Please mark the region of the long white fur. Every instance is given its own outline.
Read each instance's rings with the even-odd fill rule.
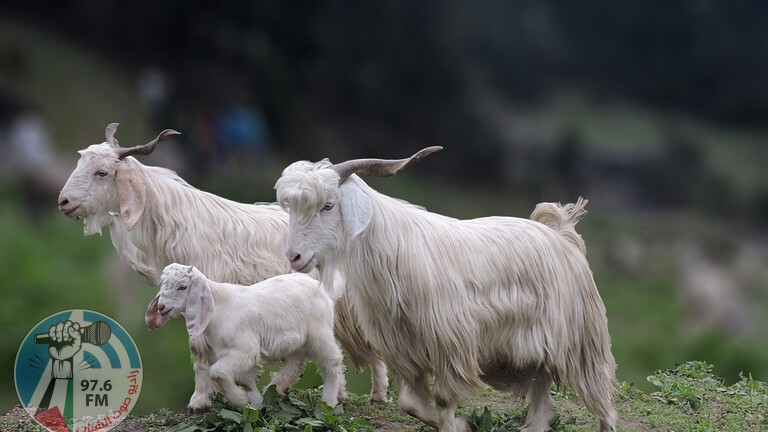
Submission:
[[[295,373],[302,373],[298,366],[303,364],[307,358],[315,362],[323,378],[324,385],[322,399],[331,406],[347,400],[343,367],[343,357],[334,337],[334,302],[316,280],[306,275],[295,273],[273,277],[251,286],[211,282],[196,268],[173,263],[162,271],[160,290],[155,299],[162,314],[159,321],[150,315],[146,318],[151,330],[159,327],[175,316],[184,315],[190,337],[190,346],[194,357],[195,391],[190,400],[189,409],[196,413],[210,408],[215,391],[221,391],[231,405],[238,409],[249,403],[256,408],[262,408],[262,397],[256,385],[258,364],[263,361],[282,361]],[[273,379],[281,394],[292,383]]]
[[[157,285],[162,268],[174,262],[194,265],[214,281],[248,285],[291,271],[284,254],[288,230],[288,216],[278,205],[255,205],[238,203],[194,188],[172,171],[161,167],[146,166],[133,157],[118,160],[118,147],[106,142],[90,146],[79,152],[81,157],[61,192],[59,201],[68,203],[60,208],[69,216],[85,218],[85,235],[99,233],[108,226],[113,245],[120,256],[151,283]],[[385,364],[363,335],[347,300],[336,302],[336,336],[359,370],[368,365],[372,370],[371,401],[387,401],[388,378]],[[127,201],[125,192],[121,195],[118,189],[143,196],[142,210],[131,227],[126,222]],[[104,178],[94,174],[100,170],[108,174]],[[345,295],[340,289],[334,296]]]
[[[165,266],[173,262],[191,262],[216,280],[238,283],[251,283],[289,271],[283,255],[284,239],[287,232],[286,217],[277,205],[254,205],[238,203],[194,188],[171,170],[144,165],[131,156],[118,162],[115,147],[105,143],[82,149],[80,162],[60,193],[71,202],[80,202],[86,222],[85,234],[100,233],[105,226],[109,228],[112,241],[119,255],[153,284],[157,284],[160,273]],[[129,230],[121,214],[121,201],[116,187],[118,173],[131,177],[133,188],[141,186],[145,191],[143,210],[135,225]],[[101,180],[92,173],[100,169],[111,174]]]
[[[507,217],[459,220],[432,213],[376,192],[354,174],[339,186],[339,177],[327,161],[313,163],[302,161],[287,167],[276,185],[278,202],[291,213],[289,255],[295,256],[294,268],[318,266],[326,284],[335,270],[342,270],[351,286],[347,293],[370,340],[398,379],[401,409],[444,431],[469,430],[465,421],[455,418],[455,410],[461,398],[478,390],[484,383],[531,398],[531,407],[524,431],[547,431],[553,414],[549,385],[562,382],[575,391],[600,422],[600,432],[613,430],[617,416],[611,402],[616,366],[611,352],[605,310],[585,256],[583,241],[573,227],[584,211],[585,199],[565,207],[554,204],[541,204],[532,215],[535,220]],[[436,409],[430,400],[429,381],[434,377],[431,393]]]

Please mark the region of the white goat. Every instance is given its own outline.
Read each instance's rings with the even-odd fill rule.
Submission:
[[[85,235],[100,233],[105,226],[109,228],[112,241],[119,255],[153,284],[158,284],[161,271],[167,265],[176,262],[195,266],[214,281],[248,285],[291,271],[284,254],[288,228],[288,216],[278,205],[255,205],[238,203],[194,188],[172,171],[158,167],[145,166],[130,155],[149,155],[160,140],[178,132],[166,130],[148,144],[122,149],[114,137],[117,122],[106,127],[106,142],[79,151],[81,157],[59,196],[59,209],[70,218],[85,218]],[[364,337],[344,293],[336,304],[336,335],[359,370],[368,363],[372,370],[371,401],[385,401],[388,385],[386,366]],[[277,373],[287,379],[296,375],[288,372],[299,365],[286,365],[286,370]]]
[[[454,416],[459,400],[485,385],[529,397],[531,406],[523,431],[548,431],[554,405],[550,393],[550,384],[563,382],[579,395],[589,410],[599,419],[599,431],[613,430],[617,416],[611,402],[616,368],[611,351],[604,306],[594,283],[586,257],[584,243],[573,227],[584,212],[585,200],[564,207],[549,203],[539,204],[531,217],[535,220],[507,217],[459,220],[439,215],[376,192],[354,174],[389,176],[441,147],[432,147],[403,160],[354,160],[334,165],[326,160],[317,163],[297,162],[286,168],[276,184],[278,202],[290,213],[290,240],[287,254],[295,270],[306,272],[318,267],[326,284],[337,268],[344,273],[351,288],[347,292],[365,332],[398,381],[400,409],[443,431],[469,431],[468,423]],[[431,404],[429,384],[433,376],[432,394],[437,408]]]
[[[332,406],[347,400],[343,367],[343,355],[334,338],[334,302],[316,280],[306,275],[294,273],[274,277],[248,287],[210,281],[195,267],[173,263],[162,271],[160,291],[152,302],[157,304],[158,314],[146,313],[146,325],[151,330],[157,329],[176,316],[184,315],[194,358],[195,390],[189,406],[210,407],[216,390],[221,391],[232,406],[239,409],[247,403],[258,409],[262,407],[262,397],[257,387],[257,364],[262,361],[287,361],[292,365],[303,364],[307,358],[316,364],[324,382],[322,400]],[[286,392],[285,383],[273,381],[279,392]],[[301,370],[293,369],[297,379]]]

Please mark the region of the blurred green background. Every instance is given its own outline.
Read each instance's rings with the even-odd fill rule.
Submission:
[[[82,226],[56,210],[56,195],[77,161],[76,150],[102,141],[105,124],[121,122],[117,135],[123,146],[145,143],[165,127],[183,131],[181,138],[161,145],[145,163],[172,167],[196,187],[244,202],[274,201],[273,185],[283,167],[297,159],[372,157],[403,157],[432,144],[446,149],[398,177],[369,181],[380,191],[455,217],[502,215],[527,217],[538,202],[590,198],[589,215],[579,225],[608,314],[619,378],[649,390],[645,377],[655,370],[693,359],[715,363],[717,373],[732,381],[743,371],[768,380],[768,350],[765,314],[768,303],[768,187],[766,124],[768,102],[768,4],[756,1],[592,2],[521,1],[455,2],[319,2],[231,1],[220,4],[162,1],[127,4],[90,1],[0,5],[0,326],[0,409],[6,411],[18,402],[13,385],[13,361],[22,338],[40,320],[63,309],[93,309],[117,319],[134,337],[144,362],[146,380],[135,412],[184,407],[194,387],[186,334],[180,319],[151,334],[144,327],[143,314],[156,291],[118,261],[108,236],[82,237]],[[368,392],[368,374],[349,376],[352,392]],[[320,379],[310,371],[302,382],[314,386]]]

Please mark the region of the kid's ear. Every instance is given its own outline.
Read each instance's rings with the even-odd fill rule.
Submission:
[[[137,170],[124,167],[119,163],[116,172],[116,188],[118,199],[120,206],[120,214],[129,231],[132,230],[142,215],[144,210],[146,194],[146,185],[140,177]]]
[[[354,238],[367,228],[371,221],[372,217],[372,206],[370,198],[362,189],[352,182],[345,182],[340,186],[341,197],[341,210],[343,223],[350,234]]]
[[[185,317],[186,325],[190,339],[196,339],[204,332],[213,317],[215,305],[213,299],[211,291],[207,284],[199,280],[194,280],[190,285],[185,310]]]

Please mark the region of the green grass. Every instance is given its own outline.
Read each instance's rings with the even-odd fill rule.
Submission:
[[[693,361],[684,363],[672,369],[658,371],[647,377],[656,390],[649,394],[628,383],[619,383],[616,388],[615,402],[619,418],[616,429],[620,432],[660,431],[677,432],[735,432],[768,430],[768,385],[744,375],[734,385],[725,385],[723,378],[714,375],[713,366],[705,362]],[[256,410],[247,406],[242,410],[233,410],[227,407],[223,398],[217,396],[213,410],[201,416],[191,417],[165,409],[142,416],[131,415],[117,430],[190,432],[201,431],[286,431],[290,430],[313,431],[432,431],[429,427],[398,411],[394,393],[388,404],[372,404],[362,395],[353,395],[347,404],[332,409],[320,401],[320,389],[293,389],[288,397],[277,397],[273,387],[265,392],[265,408]],[[508,394],[486,389],[483,394],[472,398],[458,412],[459,416],[468,419],[477,432],[499,432],[519,430],[524,422],[527,408],[509,398]],[[552,389],[556,404],[556,415],[551,425],[553,432],[579,432],[596,430],[596,421],[571,392]],[[34,430],[31,421],[16,412],[14,416],[8,414],[0,418],[2,430],[12,432]]]

